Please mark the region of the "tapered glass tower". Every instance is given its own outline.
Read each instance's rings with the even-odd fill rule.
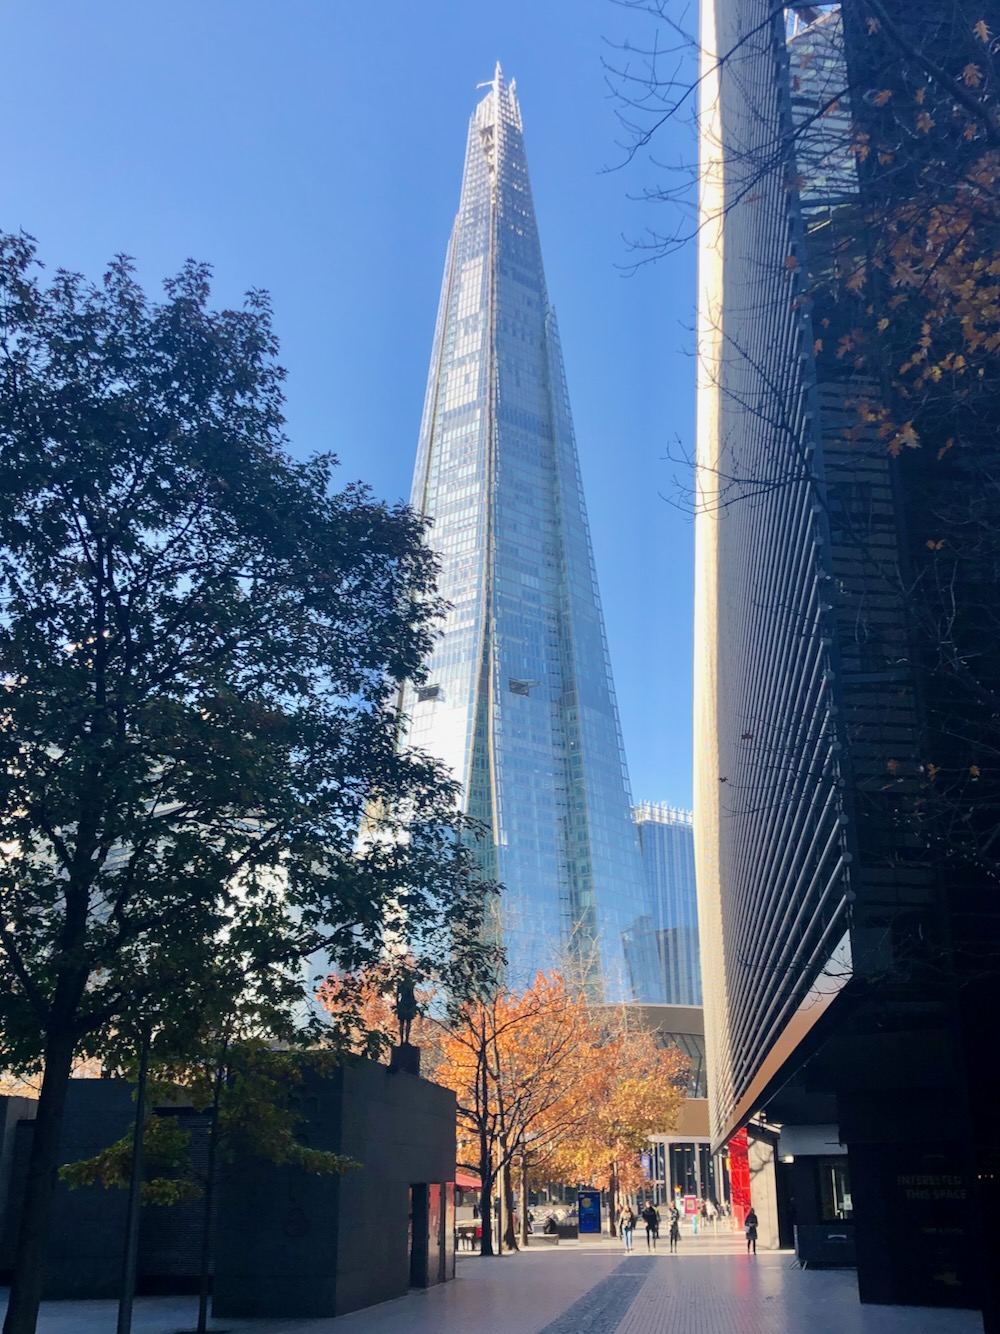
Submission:
[[[465,808],[493,833],[484,868],[504,884],[499,912],[512,986],[525,985],[539,967],[577,971],[595,1000],[656,999],[655,958],[617,714],[554,313],[548,302],[514,83],[504,84],[500,68],[471,120],[459,210],[447,254],[412,493],[413,506],[434,519],[430,541],[441,557],[439,591],[451,606],[424,685],[405,692],[409,743],[443,759],[462,785]]]

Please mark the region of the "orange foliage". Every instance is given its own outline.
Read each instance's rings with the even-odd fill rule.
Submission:
[[[500,990],[486,999],[464,1004],[456,1018],[428,1017],[432,999],[423,997],[423,1015],[414,1022],[413,1041],[423,1050],[423,1073],[456,1092],[458,1107],[458,1160],[481,1174],[486,1217],[494,1181],[516,1162],[537,1181],[561,1179],[633,1191],[642,1183],[638,1155],[651,1134],[667,1132],[674,1126],[683,1097],[688,1060],[674,1048],[664,1049],[651,1034],[631,1028],[626,1010],[608,1020],[608,1010],[595,1011],[556,974],[540,974],[522,995]],[[333,1022],[336,1039],[348,1050],[374,1056],[398,1042],[394,971],[389,964],[358,976],[329,977],[319,995]]]
[[[555,1174],[568,1181],[582,1181],[606,1189],[616,1180],[618,1187],[628,1193],[638,1188],[642,1179],[638,1156],[652,1134],[669,1132],[675,1125],[684,1096],[683,1081],[688,1068],[687,1058],[675,1048],[663,1048],[649,1032],[630,1030],[623,1021],[616,1031],[605,1034],[600,1046],[594,1051],[596,1096],[591,1099],[586,1120],[574,1136],[559,1143],[551,1159]]]
[[[583,998],[568,991],[561,976],[539,974],[533,986],[520,997],[503,993],[468,1009],[463,1023],[442,1039],[442,1062],[434,1077],[456,1091],[466,1140],[474,1141],[487,1123],[498,1167],[523,1153],[532,1165],[532,1177],[605,1184],[617,1161],[619,1178],[638,1170],[638,1154],[651,1134],[671,1130],[684,1096],[683,1081],[689,1062],[677,1049],[664,1049],[649,1032],[630,1030],[624,1021],[612,1025],[589,1009]],[[488,1104],[482,1104],[483,1063],[488,1073]]]
[[[435,1074],[436,1080],[457,1092],[462,1123],[468,1135],[478,1135],[481,1124],[488,1123],[490,1136],[498,1147],[498,1165],[509,1162],[514,1153],[527,1149],[536,1156],[579,1126],[592,1082],[593,1044],[596,1038],[584,1000],[568,991],[559,974],[539,974],[532,987],[519,996],[504,992],[466,1008],[462,1021],[442,1038],[442,1062]],[[487,1072],[485,1105],[482,1093],[483,1066]]]

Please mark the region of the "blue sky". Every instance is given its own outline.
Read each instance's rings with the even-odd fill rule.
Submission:
[[[130,253],[150,288],[191,256],[214,264],[217,304],[233,303],[251,285],[270,290],[288,378],[288,433],[297,454],[332,449],[341,457],[343,480],[363,479],[387,499],[408,495],[446,242],[457,204],[468,117],[497,60],[517,81],[550,297],[557,308],[634,797],[690,803],[692,522],[663,497],[675,496],[678,470],[664,455],[693,444],[694,390],[692,343],[695,256],[691,250],[624,277],[631,255],[625,240],[656,222],[655,207],[629,199],[668,170],[648,163],[613,172],[620,133],[601,61],[621,58],[609,43],[641,42],[650,30],[640,16],[608,0],[145,0],[8,0],[2,21],[5,55],[0,111],[6,130],[2,226],[34,233],[44,261],[98,276],[112,253]],[[689,150],[679,134],[655,149],[662,164]]]

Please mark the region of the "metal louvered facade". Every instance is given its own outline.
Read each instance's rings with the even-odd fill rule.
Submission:
[[[774,128],[791,122],[784,16],[764,1],[735,4],[720,0],[709,17],[710,51],[737,51],[721,72],[707,56],[702,109],[703,226],[700,261],[696,671],[696,835],[705,978],[706,1031],[714,1136],[721,1141],[747,1119],[777,1068],[779,1048],[814,1024],[851,973],[848,908],[851,885],[843,749],[835,692],[838,664],[832,618],[831,559],[812,365],[813,333],[803,291],[803,220]]]
[[[998,518],[996,388],[988,358],[979,364],[978,389],[915,401],[902,377],[917,336],[934,340],[920,285],[884,267],[905,218],[920,220],[906,240],[935,267],[924,218],[966,185],[986,132],[963,122],[953,90],[984,42],[964,12],[926,0],[885,0],[882,23],[861,4],[771,6],[764,0],[703,0],[703,23],[696,654],[696,842],[712,1128],[716,1145],[746,1126],[760,1195],[781,1233],[782,1198],[794,1199],[796,1239],[823,1222],[819,1169],[790,1152],[776,1162],[778,1136],[824,1128],[846,1190],[834,1218],[840,1235],[853,1237],[861,1301],[986,1307],[986,1329],[1000,1329],[996,1266],[1000,1184],[993,1002],[997,986],[996,787],[982,756],[994,752],[1000,639],[995,630]],[[996,232],[961,232],[977,272],[994,250]],[[882,108],[918,107],[935,103],[903,152],[907,117]],[[893,437],[911,415],[920,431]]]

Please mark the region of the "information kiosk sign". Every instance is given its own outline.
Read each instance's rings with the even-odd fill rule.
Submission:
[[[600,1192],[595,1189],[580,1187],[578,1194],[578,1221],[580,1234],[599,1234],[601,1230],[601,1203]]]

